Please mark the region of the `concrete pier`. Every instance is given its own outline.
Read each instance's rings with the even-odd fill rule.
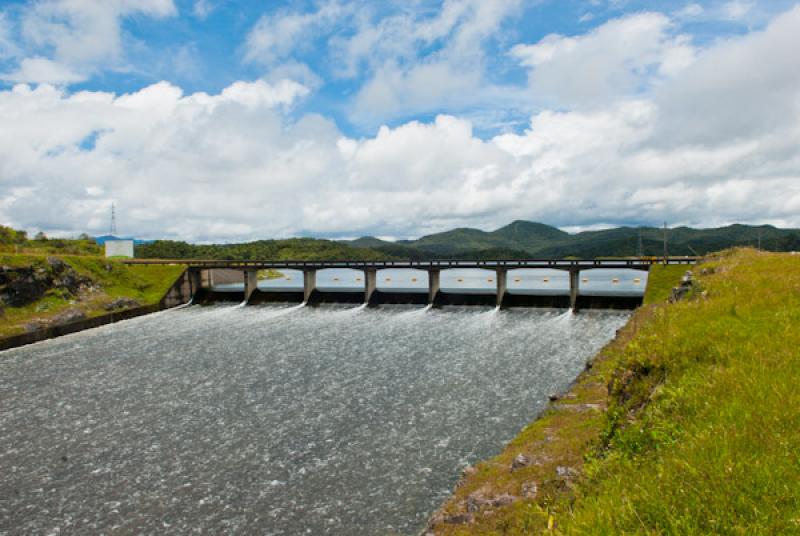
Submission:
[[[570,270],[570,306],[573,312],[577,312],[577,307],[579,290],[580,276],[580,272],[577,270]]]
[[[253,293],[257,289],[258,275],[258,270],[245,270],[244,273],[244,302],[248,302]]]
[[[497,290],[496,301],[496,307],[502,307],[506,295],[507,287],[507,269],[503,268],[498,268],[496,271],[496,286]]]
[[[364,303],[371,306],[372,299],[375,292],[377,288],[377,270],[373,269],[364,270],[365,280],[365,296]]]
[[[303,303],[309,303],[309,301],[316,288],[316,270],[312,269],[308,270],[303,270],[303,280],[304,284],[303,293]]]
[[[440,270],[430,270],[428,273],[428,286],[429,290],[428,295],[428,305],[435,306],[440,290]]]

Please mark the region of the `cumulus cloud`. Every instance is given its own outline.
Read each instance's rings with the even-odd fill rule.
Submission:
[[[262,16],[248,34],[245,43],[245,57],[248,61],[257,62],[271,66],[291,56],[300,47],[311,40],[309,36],[318,32],[325,33],[330,32],[332,24],[338,21],[346,14],[350,12],[350,8],[344,6],[337,1],[329,0],[321,5],[317,10],[310,12],[297,12],[286,10],[282,10],[275,13]]]
[[[800,74],[792,62],[800,34],[800,7],[775,18],[765,29],[698,49],[675,35],[666,16],[643,14],[611,21],[583,36],[549,38],[516,51],[533,73],[545,67],[550,87],[563,87],[571,105],[535,112],[526,130],[481,140],[467,119],[442,114],[429,122],[412,121],[362,138],[346,136],[330,119],[296,109],[310,89],[296,81],[269,79],[235,83],[215,94],[186,93],[165,81],[123,96],[93,90],[73,93],[44,84],[35,88],[22,84],[0,94],[0,223],[67,233],[105,231],[111,200],[117,201],[121,231],[141,236],[209,240],[235,240],[305,233],[412,236],[456,226],[497,227],[519,217],[561,225],[619,224],[642,221],[713,225],[748,220],[800,227]],[[581,65],[604,96],[597,101],[580,91],[569,92],[571,80],[563,74]],[[684,45],[692,50],[680,67],[666,70],[672,52]],[[621,33],[642,46],[622,48],[614,33]],[[600,47],[607,54],[592,66],[593,47]],[[539,85],[541,77],[525,90],[532,100]]]
[[[334,48],[343,61],[339,74],[343,76],[354,76],[365,68],[368,74],[368,80],[353,98],[351,105],[351,118],[358,123],[371,124],[379,121],[432,110],[437,107],[464,108],[468,105],[482,107],[489,96],[497,91],[486,80],[486,41],[497,38],[497,31],[508,17],[520,10],[520,0],[501,0],[490,2],[475,0],[447,0],[433,18],[423,11],[410,10],[378,20],[361,19],[356,32],[351,36],[333,41]]]
[[[344,3],[337,0],[319,2],[312,11],[285,9],[262,16],[247,35],[244,50],[245,60],[273,68],[282,68],[286,63],[302,65],[302,57],[320,41],[325,42],[328,53],[326,72],[335,80],[364,79],[348,104],[349,119],[359,124],[375,128],[383,121],[448,107],[481,106],[497,89],[486,83],[486,42],[498,39],[497,30],[506,19],[521,9],[522,0],[445,0],[436,12],[420,2],[404,5],[358,1]]]
[[[661,13],[640,13],[611,21],[582,36],[570,37],[553,34],[532,45],[521,44],[512,48],[511,53],[523,65],[530,68],[529,84],[536,97],[552,105],[574,107],[605,105],[621,97],[635,95],[659,79],[652,74],[673,76],[693,62],[694,50],[688,37],[684,35],[673,36],[670,31],[673,22]]]
[[[67,66],[61,63],[42,57],[33,57],[23,59],[16,70],[12,72],[0,75],[0,79],[11,82],[27,82],[57,84],[66,84],[78,82],[85,80],[85,76],[73,71]]]
[[[122,43],[121,18],[136,14],[159,18],[175,15],[177,11],[172,0],[106,0],[99,2],[92,0],[42,0],[28,6],[22,13],[19,23],[22,42],[14,45],[22,51],[17,54],[23,56],[16,71],[4,74],[0,78],[11,81],[62,83],[70,83],[84,80],[100,66],[118,64],[122,58]]]

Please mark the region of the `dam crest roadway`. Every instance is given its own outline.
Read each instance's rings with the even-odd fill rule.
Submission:
[[[695,264],[696,257],[570,260],[537,259],[515,260],[353,261],[349,260],[315,261],[247,260],[159,260],[139,259],[124,261],[130,264],[186,264],[183,284],[194,303],[237,301],[244,305],[274,302],[296,302],[314,306],[326,302],[345,303],[359,303],[370,307],[385,304],[415,304],[433,306],[456,305],[533,306],[578,309],[593,308],[632,309],[641,304],[645,286],[641,277],[633,277],[631,289],[621,290],[619,273],[646,272],[655,264]],[[259,270],[291,271],[302,275],[302,287],[286,276],[280,285],[259,284]],[[413,275],[404,279],[413,283],[405,288],[379,287],[379,274],[382,270],[392,274],[408,273]],[[466,278],[476,282],[476,277],[460,277],[450,287],[442,284],[442,274],[455,273],[463,274],[468,271],[485,274],[478,285],[462,284]],[[318,274],[343,271],[361,273],[361,277],[334,277],[326,283],[318,281]],[[533,280],[538,274],[539,288],[523,290],[519,282]],[[548,274],[568,275],[568,284],[559,285],[560,278]],[[350,279],[350,287],[339,283],[342,279]],[[606,284],[597,288],[590,288],[598,281]],[[383,281],[390,282],[392,277],[385,277]]]

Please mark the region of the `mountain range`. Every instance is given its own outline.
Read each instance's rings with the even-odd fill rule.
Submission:
[[[377,251],[389,257],[417,259],[448,258],[562,258],[569,257],[592,258],[604,256],[660,256],[664,254],[664,229],[652,227],[622,227],[576,233],[572,234],[545,224],[519,220],[493,231],[485,231],[469,228],[460,228],[425,236],[415,240],[386,241],[370,236],[342,242],[352,247]],[[724,227],[700,229],[679,227],[666,230],[668,255],[702,255],[731,247],[742,246],[760,247],[765,250],[784,251],[800,249],[800,229],[781,229],[769,225],[755,226],[736,224]]]

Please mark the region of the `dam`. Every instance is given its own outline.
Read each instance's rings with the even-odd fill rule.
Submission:
[[[563,391],[628,320],[630,311],[592,307],[593,294],[639,303],[647,281],[645,265],[481,266],[387,266],[376,269],[369,284],[364,266],[280,265],[280,274],[262,274],[263,265],[240,266],[225,264],[190,265],[172,289],[189,304],[0,353],[0,468],[0,533],[97,533],[106,532],[184,534],[193,531],[236,534],[418,534],[433,511],[446,499],[465,467],[495,454],[546,407],[549,394]],[[518,301],[532,298],[558,304],[520,307]],[[439,286],[431,301],[431,286]],[[502,272],[505,288],[496,279]]]
[[[361,303],[369,307],[384,304],[424,304],[434,307],[445,305],[474,305],[568,307],[574,311],[585,307],[605,309],[612,308],[632,309],[641,304],[648,272],[653,264],[693,264],[696,258],[680,257],[663,259],[555,260],[550,259],[512,260],[356,261],[305,261],[133,260],[130,264],[187,264],[185,294],[191,295],[193,302],[237,301],[243,304],[274,302],[292,302],[316,305],[322,302]],[[262,281],[259,274],[265,271],[280,271],[279,280]]]

